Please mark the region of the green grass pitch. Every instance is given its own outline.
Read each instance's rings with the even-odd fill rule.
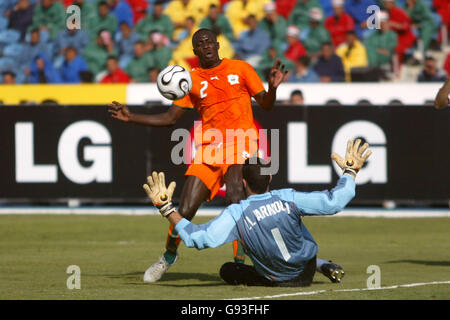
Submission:
[[[369,265],[378,265],[381,269],[381,287],[408,284],[450,280],[450,232],[448,218],[403,219],[369,218],[338,218],[310,217],[303,220],[319,244],[319,257],[330,259],[344,267],[346,274],[341,284],[333,284],[321,274],[316,274],[313,285],[306,288],[268,288],[239,286],[235,287],[226,285],[219,277],[218,270],[223,263],[232,260],[232,245],[228,244],[216,249],[196,250],[180,245],[180,259],[158,283],[147,284],[142,281],[143,272],[163,253],[168,224],[166,220],[156,216],[128,216],[48,215],[0,215],[0,299],[209,299],[221,299],[263,297],[326,290],[317,294],[281,296],[277,299],[450,299],[450,284],[429,285],[383,290],[339,292],[343,289],[365,289],[368,276],[366,270]],[[69,290],[66,285],[69,275],[65,272],[69,265],[78,265],[81,270],[81,290]],[[212,218],[206,217],[194,218],[194,223],[202,223]]]

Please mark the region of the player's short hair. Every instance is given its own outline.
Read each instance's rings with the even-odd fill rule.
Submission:
[[[197,30],[192,37],[192,43],[193,47],[195,47],[195,43],[198,37],[203,33],[207,33],[212,36],[215,41],[217,41],[217,39],[216,35],[212,30],[204,28],[200,28],[202,29]]]
[[[260,194],[267,192],[269,186],[270,180],[270,175],[263,175],[261,172],[261,168],[270,167],[270,163],[258,157],[247,158],[244,164],[242,170],[243,179],[245,179],[249,188],[255,193]]]
[[[293,90],[290,95],[291,99],[294,95],[301,95],[299,96],[303,97],[303,92],[301,90],[297,89],[295,90]]]
[[[14,78],[16,78],[16,75],[13,71],[7,70],[3,72],[2,73],[3,76],[8,76],[8,75]]]
[[[308,67],[310,63],[310,59],[307,55],[303,55],[305,56],[302,56],[297,60],[298,62],[299,63],[306,67]]]

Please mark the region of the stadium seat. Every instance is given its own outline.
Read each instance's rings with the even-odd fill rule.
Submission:
[[[9,21],[9,19],[5,17],[0,16],[0,30],[5,30],[7,28]]]
[[[21,43],[13,43],[6,46],[3,51],[3,56],[5,57],[9,57],[13,58],[18,59],[20,60],[20,56],[21,56],[25,49],[25,45]]]
[[[16,30],[11,29],[8,29],[0,31],[0,43],[5,44],[9,44],[18,42],[20,38],[20,32]]]
[[[0,60],[0,73],[4,72],[5,71],[14,71],[16,68],[16,64],[14,60],[10,57],[1,57]]]

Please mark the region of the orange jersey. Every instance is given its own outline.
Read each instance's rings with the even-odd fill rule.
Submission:
[[[218,66],[210,69],[195,68],[191,71],[191,75],[193,84],[190,93],[182,99],[174,101],[174,105],[185,108],[195,108],[201,116],[202,120],[202,129],[203,133],[210,129],[215,129],[220,131],[224,140],[227,141],[226,129],[242,129],[245,131],[252,128],[256,134],[256,140],[258,137],[258,131],[254,124],[251,103],[251,97],[265,90],[261,80],[253,68],[249,64],[244,61],[238,60],[231,60],[224,58]],[[201,144],[207,144],[213,142],[218,143],[219,141],[204,134]],[[196,144],[199,145],[196,133]]]

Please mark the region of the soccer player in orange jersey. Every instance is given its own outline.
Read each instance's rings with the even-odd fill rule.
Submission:
[[[268,76],[268,92],[263,86],[262,82],[252,67],[246,61],[223,59],[218,56],[219,44],[214,33],[207,29],[200,29],[193,36],[192,41],[194,54],[199,58],[200,66],[191,71],[193,86],[189,94],[180,100],[176,100],[166,112],[154,115],[137,114],[131,113],[127,107],[116,102],[109,105],[112,117],[124,121],[149,126],[173,126],[187,110],[195,108],[202,117],[202,133],[220,132],[224,141],[219,142],[214,139],[209,139],[206,134],[202,135],[202,141],[197,145],[196,158],[187,170],[178,210],[182,216],[189,220],[193,218],[197,210],[204,201],[212,199],[223,184],[226,184],[226,204],[237,203],[246,197],[242,183],[242,164],[257,151],[258,131],[254,125],[251,101],[252,96],[260,106],[267,110],[272,109],[276,98],[276,91],[286,73],[279,60],[276,61]],[[177,258],[177,248],[181,240],[171,225],[166,244],[166,251],[160,259],[145,272],[144,282],[157,282]],[[239,150],[239,143],[234,143],[234,138],[227,137],[226,129],[240,129],[256,133],[247,138]],[[233,243],[235,262],[244,262],[244,254],[240,243]],[[204,156],[211,147],[222,154],[222,161],[217,161],[217,157]],[[200,154],[204,157],[197,161]]]

